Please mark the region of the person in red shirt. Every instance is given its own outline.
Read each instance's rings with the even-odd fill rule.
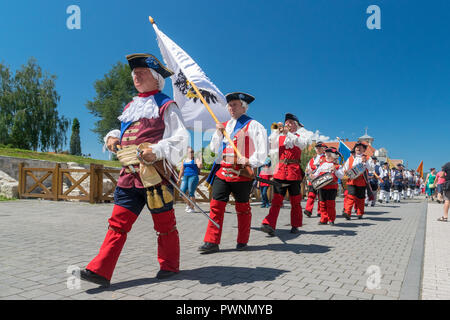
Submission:
[[[337,195],[338,185],[338,179],[341,179],[345,176],[337,170],[341,167],[339,166],[338,161],[339,156],[343,156],[334,148],[329,148],[325,150],[325,161],[319,166],[315,172],[311,174],[311,178],[315,178],[324,174],[331,173],[333,178],[332,182],[326,185],[318,190],[319,201],[318,205],[321,213],[321,217],[318,225],[325,225],[328,223],[333,226],[336,218],[336,205],[335,200]]]
[[[271,143],[271,154],[278,154],[279,161],[274,172],[274,180],[282,184],[286,184],[289,186],[278,187],[274,186],[274,194],[269,212],[262,222],[261,231],[265,232],[272,236],[275,235],[276,224],[283,200],[288,190],[291,204],[291,233],[299,233],[298,228],[302,226],[301,188],[301,182],[303,178],[303,173],[300,164],[302,151],[307,145],[309,140],[302,137],[296,132],[303,126],[295,115],[287,113],[285,117],[285,125],[281,132],[274,132],[269,139]]]
[[[218,123],[210,144],[210,150],[219,155],[220,164],[217,170],[210,170],[213,177],[210,206],[210,218],[218,224],[220,228],[209,221],[204,238],[204,242],[198,249],[203,255],[218,252],[221,240],[225,209],[231,194],[234,196],[237,221],[237,240],[236,249],[240,251],[247,250],[251,227],[251,220],[252,216],[250,202],[250,195],[253,184],[253,170],[263,165],[267,157],[267,132],[263,125],[247,115],[248,105],[256,99],[249,94],[241,92],[234,92],[226,95],[227,108],[231,118],[224,123]],[[224,132],[228,134],[240,155],[236,152],[231,144],[225,139]]]
[[[306,175],[313,173],[325,160],[325,151],[327,147],[324,143],[319,141],[315,146],[316,156],[310,159],[307,165],[306,171]],[[311,217],[314,205],[315,200],[317,195],[317,191],[312,187],[311,180],[308,179],[308,196],[304,213],[306,216]],[[320,216],[320,208],[318,208],[317,215]]]
[[[365,180],[364,174],[361,174],[354,179],[349,179],[347,185],[348,193],[344,201],[344,211],[343,216],[348,220],[350,220],[352,208],[356,205],[358,219],[362,219],[364,213],[366,188],[369,182]],[[364,153],[368,145],[362,142],[357,142],[352,150],[356,153],[349,157],[345,163],[340,169],[338,175],[343,175],[348,173],[352,169],[358,165],[360,165],[362,172],[369,170],[374,170],[374,165],[372,159],[368,160]]]
[[[261,193],[262,203],[261,208],[269,208],[270,204],[267,193],[269,185],[268,183],[262,182],[258,182],[258,189],[259,187]],[[270,158],[268,158],[265,163],[259,175],[259,177],[267,180],[270,180],[273,176],[271,168],[271,163]]]

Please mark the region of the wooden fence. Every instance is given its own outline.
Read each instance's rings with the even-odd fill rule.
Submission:
[[[60,167],[60,164],[56,164],[54,168],[29,168],[20,163],[19,166],[19,198],[38,198],[58,201],[59,200],[70,200],[87,201],[91,203],[110,202],[114,200],[113,194],[117,183],[115,176],[118,176],[120,169],[114,169],[106,168],[102,165],[91,164],[88,169],[65,169]],[[210,202],[211,198],[211,194],[206,183],[207,173],[203,172],[199,174],[199,183],[195,193],[195,198],[197,202]],[[251,201],[261,201],[260,191],[255,188],[251,195]],[[176,190],[175,193],[175,201],[180,202],[185,201]],[[109,182],[110,187],[105,190],[104,185],[105,180]],[[272,196],[272,187],[269,187],[268,194],[270,200]],[[64,181],[69,182],[69,186],[64,191]],[[78,191],[79,195],[70,195],[74,190]],[[302,183],[302,194],[304,194],[305,187]],[[27,184],[31,179],[31,185]]]
[[[86,201],[93,203],[108,201],[113,201],[113,194],[117,182],[113,175],[119,173],[121,169],[113,169],[105,168],[101,165],[91,164],[89,169],[65,169],[60,167],[60,164],[56,164],[54,168],[26,168],[23,163],[19,163],[19,198],[39,198],[51,200],[73,200]],[[103,192],[103,184],[105,178],[112,182],[112,187]],[[71,186],[64,190],[64,181],[68,181]],[[70,195],[75,190],[79,190],[79,195]],[[35,182],[28,186],[28,182],[30,179]]]

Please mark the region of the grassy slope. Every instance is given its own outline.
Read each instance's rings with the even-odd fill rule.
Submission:
[[[119,167],[121,166],[118,161],[114,161],[100,160],[71,155],[50,153],[44,152],[37,152],[28,150],[0,147],[0,156],[7,156],[21,158],[42,160],[58,162],[75,162],[81,164],[101,164],[105,166],[112,167]]]

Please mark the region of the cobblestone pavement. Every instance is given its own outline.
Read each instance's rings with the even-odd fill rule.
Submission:
[[[425,244],[425,251],[423,272],[422,295],[423,300],[450,300],[450,253],[448,245],[450,244],[450,224],[447,222],[440,222],[436,220],[443,215],[443,204],[438,204],[435,202],[428,204],[427,224]]]
[[[150,215],[143,212],[129,234],[108,290],[100,289],[95,285],[82,281],[79,288],[69,289],[70,285],[77,285],[70,278],[70,266],[84,267],[97,253],[106,232],[107,222],[112,210],[112,204],[96,204],[34,200],[0,201],[1,236],[0,241],[0,299],[168,299],[172,300],[185,299],[291,300],[302,299],[399,299],[410,259],[416,233],[425,205],[423,198],[395,204],[378,204],[374,207],[368,207],[364,219],[347,221],[340,216],[342,201],[337,204],[338,217],[335,226],[317,225],[318,217],[303,218],[304,224],[299,234],[290,234],[289,207],[282,209],[278,222],[277,237],[269,237],[258,229],[268,210],[253,204],[252,228],[248,251],[236,251],[237,222],[233,206],[227,206],[220,252],[203,256],[197,252],[197,247],[201,245],[208,220],[201,213],[185,213],[183,204],[175,205],[181,245],[181,272],[176,276],[163,280],[157,280],[156,237]],[[436,224],[436,229],[448,226]],[[205,210],[209,204],[200,204]]]

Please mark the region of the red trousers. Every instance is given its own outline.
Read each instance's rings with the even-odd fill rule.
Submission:
[[[269,213],[262,222],[264,224],[268,224],[274,229],[276,229],[277,220],[282,204],[284,198],[282,194],[274,193],[274,196],[272,200],[271,206],[269,210]],[[290,196],[291,209],[290,213],[291,227],[301,227],[303,218],[302,214],[301,199],[301,195]]]
[[[225,209],[227,202],[212,199],[210,203],[210,218],[220,225],[220,230],[211,222],[209,222],[207,228],[206,233],[204,238],[204,242],[208,242],[218,244],[220,244]],[[249,240],[251,223],[251,208],[249,202],[242,203],[236,202],[235,207],[237,215],[238,228],[237,243],[247,244]]]
[[[355,206],[356,210],[358,216],[362,216],[364,214],[365,204],[365,186],[363,187],[351,185],[348,185],[348,192],[346,198],[345,196],[344,205],[344,210],[350,217],[353,206]]]
[[[312,213],[313,212],[314,204],[316,197],[317,197],[317,193],[312,191],[312,189],[309,189],[307,200],[306,204],[305,209],[306,210]],[[320,209],[318,206],[318,211],[320,214]]]
[[[324,201],[319,201],[319,205],[321,214],[321,218],[320,221],[324,223],[329,222],[334,222],[336,218],[336,213],[335,200],[328,200]]]
[[[111,217],[108,221],[109,227],[102,245],[98,254],[85,268],[91,271],[110,280],[123,247],[127,238],[127,234],[131,229],[138,216],[129,210],[118,205],[115,205]],[[158,260],[161,270],[165,270],[179,272],[179,259],[180,253],[179,238],[173,209],[168,211],[155,214],[152,215],[154,223],[154,228],[158,234]]]

